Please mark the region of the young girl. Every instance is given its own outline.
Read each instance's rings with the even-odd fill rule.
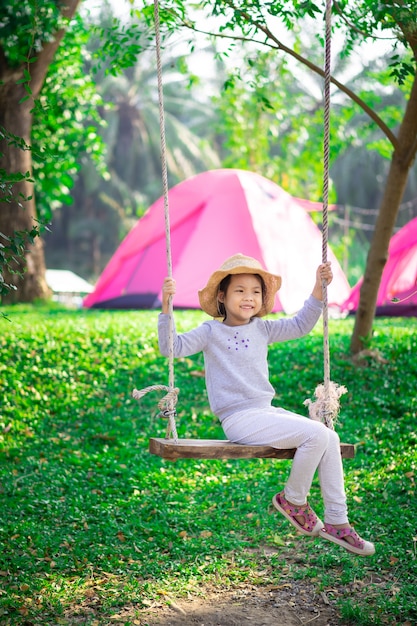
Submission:
[[[306,535],[323,537],[358,555],[370,555],[374,553],[374,544],[362,539],[348,522],[339,436],[322,423],[271,405],[275,392],[269,380],[267,358],[268,344],[299,338],[311,332],[322,312],[322,281],[331,282],[332,274],[330,263],[321,264],[317,269],[315,285],[303,307],[294,317],[263,321],[264,316],[272,311],[276,294],[281,284],[281,278],[264,270],[256,259],[238,254],[227,259],[219,269],[215,271],[199,294],[201,308],[213,319],[188,332],[178,335],[174,328],[174,357],[185,357],[202,351],[204,355],[206,386],[211,410],[220,420],[227,438],[233,442],[252,445],[267,445],[281,449],[296,448],[289,477],[284,489],[273,497],[273,504],[299,532]],[[162,355],[169,355],[169,298],[175,295],[175,279],[165,278],[162,291],[162,309],[158,323],[159,344]],[[324,523],[319,519],[307,502],[307,496],[317,469],[325,508]]]

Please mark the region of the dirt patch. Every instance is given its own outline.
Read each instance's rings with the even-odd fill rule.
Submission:
[[[212,590],[202,593],[199,597],[177,600],[166,598],[171,605],[150,607],[137,623],[142,626],[298,626],[346,626],[340,619],[339,613],[331,599],[324,593],[317,592],[313,585],[304,580],[287,582],[279,585],[263,588],[247,586],[231,591],[216,592]]]

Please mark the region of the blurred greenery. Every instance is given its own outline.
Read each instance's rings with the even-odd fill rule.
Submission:
[[[207,584],[230,589],[242,582],[259,586],[306,578],[338,605],[343,623],[368,625],[417,623],[415,498],[417,338],[414,319],[375,319],[374,352],[362,353],[355,362],[347,357],[353,319],[330,320],[332,380],[347,387],[337,428],[343,440],[357,444],[356,458],[344,462],[351,521],[363,536],[376,542],[376,555],[365,559],[351,555],[332,544],[299,536],[270,504],[272,495],[284,485],[291,461],[251,460],[223,461],[181,460],[173,463],[148,454],[148,437],[164,435],[166,426],[157,415],[158,393],[148,393],[139,403],[132,399],[131,390],[168,381],[168,361],[157,352],[157,311],[121,312],[16,306],[3,309],[9,319],[1,319],[0,405],[0,625],[107,624],[128,605],[136,620],[144,619],[149,603],[200,591]],[[271,379],[277,391],[276,403],[305,414],[303,402],[323,379],[322,332],[319,324],[307,338],[271,347],[270,356]],[[177,423],[180,437],[222,438],[222,430],[208,408],[201,355],[175,362],[176,385],[180,388]],[[187,330],[206,318],[199,311],[176,311],[178,330]],[[319,515],[322,511],[318,482],[313,483],[310,499]],[[124,624],[147,622],[123,620]]]

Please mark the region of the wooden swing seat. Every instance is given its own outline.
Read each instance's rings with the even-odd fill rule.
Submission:
[[[249,459],[260,458],[293,459],[296,449],[278,449],[265,445],[246,445],[233,443],[228,440],[202,439],[178,439],[176,443],[172,438],[151,438],[149,441],[149,449],[150,453],[168,460],[187,459]],[[355,444],[340,443],[341,457],[350,459],[355,457]]]

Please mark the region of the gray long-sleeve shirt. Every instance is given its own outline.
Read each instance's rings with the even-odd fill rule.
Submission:
[[[293,317],[274,320],[255,317],[247,324],[236,326],[229,326],[217,320],[207,321],[189,332],[178,334],[174,327],[173,348],[174,357],[186,357],[202,351],[204,355],[206,387],[211,410],[221,421],[233,413],[252,408],[261,408],[270,406],[275,393],[274,389],[269,380],[267,356],[268,344],[299,338],[309,333],[317,322],[322,311],[322,303],[311,295],[306,301],[302,309]],[[162,355],[169,356],[169,315],[160,313],[158,321],[159,346]]]

